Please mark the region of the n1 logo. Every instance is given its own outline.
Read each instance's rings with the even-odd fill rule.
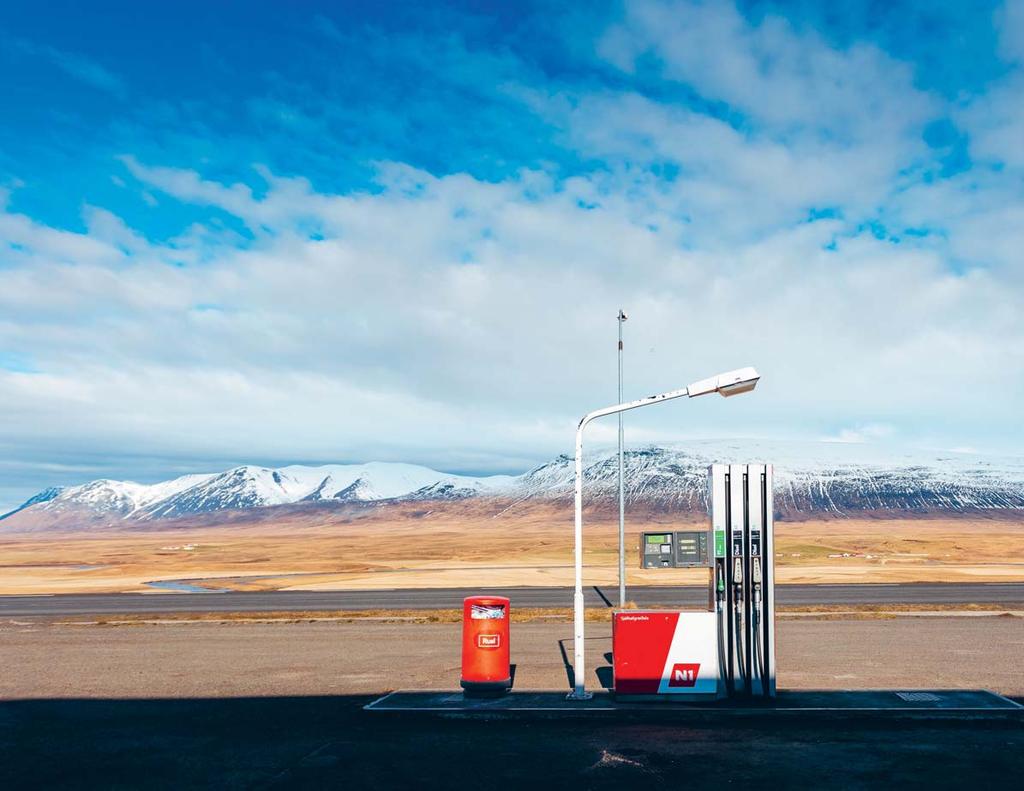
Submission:
[[[696,683],[700,667],[700,663],[677,663],[673,665],[668,683],[668,687],[694,687]]]

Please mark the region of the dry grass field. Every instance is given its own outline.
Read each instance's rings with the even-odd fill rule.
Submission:
[[[572,578],[572,515],[564,506],[554,504],[499,512],[449,504],[442,509],[393,507],[353,516],[288,514],[254,523],[228,522],[214,526],[122,532],[0,534],[0,594],[141,591],[160,592],[151,582],[186,580],[211,587],[241,590],[569,585]],[[1024,581],[1024,521],[1005,519],[916,519],[845,519],[776,523],[777,578],[782,582]],[[615,580],[616,517],[598,514],[590,516],[585,527],[587,582],[607,585]],[[641,530],[680,528],[694,524],[651,515],[630,517],[629,583],[669,584],[686,581],[688,572],[642,571],[637,567],[636,538]]]

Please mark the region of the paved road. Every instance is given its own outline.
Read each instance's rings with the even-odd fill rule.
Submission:
[[[571,607],[572,596],[569,588],[510,588],[495,590],[446,588],[441,589],[401,589],[366,591],[295,591],[153,594],[77,594],[42,596],[0,596],[0,617],[144,613],[298,611],[393,609],[427,609],[459,607],[465,595],[491,593],[509,596],[516,607]],[[1024,605],[1024,583],[911,583],[891,584],[779,585],[778,604],[787,605],[912,603],[917,604],[985,604]],[[631,587],[628,597],[641,606],[682,604],[698,605],[706,601],[706,589],[702,587]],[[586,590],[588,606],[608,606],[618,591],[610,586],[604,588],[590,587]]]

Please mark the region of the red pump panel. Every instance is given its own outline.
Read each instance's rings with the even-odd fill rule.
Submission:
[[[722,693],[718,664],[717,614],[710,612],[691,612],[624,610],[613,613],[613,655],[614,689],[616,696],[647,698],[668,696],[693,699],[714,699]]]
[[[635,694],[653,695],[658,693],[679,617],[678,612],[616,612],[613,619],[614,667],[614,687],[617,694]]]

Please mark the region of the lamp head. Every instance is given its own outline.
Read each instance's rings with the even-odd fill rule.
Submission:
[[[729,397],[740,394],[753,391],[757,384],[759,377],[755,377],[750,379],[736,381],[731,384],[719,385],[718,392],[724,397]]]
[[[760,377],[753,367],[745,367],[693,383],[687,389],[687,396],[692,397],[717,392],[724,397],[729,397],[754,390]]]

